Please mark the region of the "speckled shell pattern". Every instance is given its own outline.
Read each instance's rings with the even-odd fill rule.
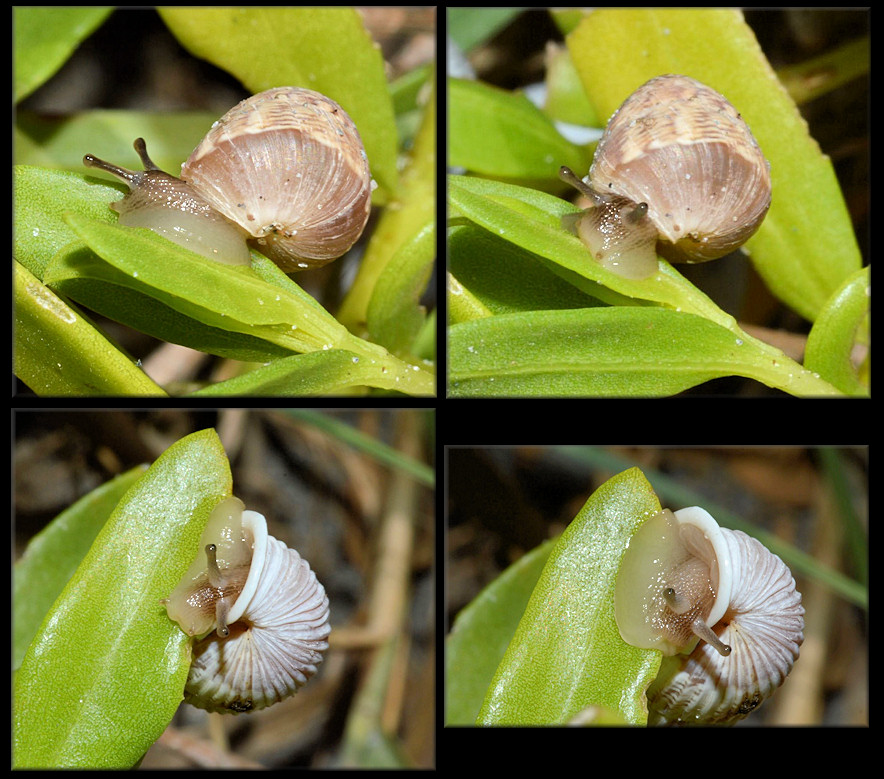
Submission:
[[[267,536],[267,553],[257,588],[240,619],[230,626],[230,635],[222,640],[213,633],[195,644],[191,668],[185,691],[185,700],[209,711],[237,713],[261,709],[293,694],[314,675],[328,645],[329,627],[329,602],[325,591],[307,562],[298,553],[273,537]]]
[[[771,203],[770,167],[744,120],[723,95],[690,77],[667,74],[653,79],[637,89],[612,116],[596,151],[590,174],[591,185],[598,191],[619,194],[636,203],[648,203],[648,215],[659,231],[658,251],[669,260],[679,262],[701,262],[719,257],[741,246],[760,225]]]
[[[264,91],[236,105],[213,126],[182,167],[181,178],[189,183],[221,213],[244,228],[259,251],[270,257],[286,272],[322,265],[344,254],[362,234],[370,212],[371,176],[363,145],[355,124],[337,103],[313,90],[284,86]]]
[[[752,712],[782,684],[797,659],[803,638],[804,610],[791,573],[785,564],[756,540],[741,532],[722,529],[727,541],[734,576],[730,604],[724,616],[712,629],[732,650],[731,656],[723,656],[707,643],[701,641],[690,654],[664,657],[658,677],[648,690],[649,724],[732,724]]]

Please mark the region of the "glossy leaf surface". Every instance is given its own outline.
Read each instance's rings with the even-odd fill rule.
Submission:
[[[620,561],[632,535],[647,517],[661,509],[656,495],[641,471],[635,467],[608,480],[596,490],[560,538],[546,564],[512,640],[490,686],[476,723],[488,725],[523,724],[564,724],[592,705],[619,713],[628,723],[643,724],[647,717],[644,691],[659,668],[660,652],[632,648],[621,639],[614,619],[613,592]]]
[[[201,532],[213,507],[231,492],[231,476],[226,455],[214,429],[191,434],[170,447],[123,496],[42,623],[16,675],[14,695],[14,759],[16,767],[132,767],[167,726],[180,703],[190,664],[190,640],[167,616],[159,600],[169,594],[196,555]]]

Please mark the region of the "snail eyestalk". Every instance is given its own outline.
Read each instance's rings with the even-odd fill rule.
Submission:
[[[563,165],[560,169],[560,178],[573,187],[586,197],[592,201],[595,206],[602,206],[611,203],[613,198],[603,193],[599,192],[579,178],[571,169]]]
[[[145,171],[153,170],[158,171],[162,171],[150,158],[147,153],[145,140],[142,138],[138,138],[134,141],[133,146],[142,161]]]
[[[698,617],[691,625],[693,633],[710,645],[723,656],[729,656],[732,650],[730,646],[723,643],[707,624],[702,617]]]
[[[626,221],[632,224],[636,224],[642,220],[648,213],[648,204],[643,202],[638,204],[637,204],[635,208],[627,214]]]
[[[216,631],[218,636],[225,639],[229,634],[229,628],[227,624],[227,617],[230,610],[230,602],[228,598],[223,597],[217,601],[215,610],[216,614],[217,627]]]
[[[672,587],[668,587],[663,589],[663,597],[671,611],[677,614],[684,614],[692,608],[691,602]]]
[[[217,628],[216,632],[219,637],[226,638],[229,634],[229,629],[227,625],[227,617],[231,606],[230,599],[224,595],[224,581],[217,562],[217,548],[215,544],[208,544],[205,548],[207,559],[207,574],[210,585],[219,591],[219,597],[215,605]]]
[[[133,171],[114,165],[92,155],[88,154],[83,157],[83,164],[88,167],[103,170],[131,184],[137,181],[140,175],[140,172]]]
[[[217,563],[217,548],[215,544],[208,544],[205,548],[208,563],[207,572],[209,583],[217,589],[221,589],[223,582],[220,570]]]
[[[559,174],[562,180],[585,194],[588,187],[571,169],[566,166],[561,166]]]

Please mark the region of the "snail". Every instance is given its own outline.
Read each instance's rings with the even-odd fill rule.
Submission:
[[[111,204],[125,226],[146,227],[193,251],[226,264],[249,265],[251,246],[271,259],[286,273],[318,267],[344,254],[359,239],[369,216],[372,185],[367,158],[358,132],[352,120],[337,103],[315,91],[294,87],[280,87],[261,92],[239,103],[216,122],[183,165],[180,179],[161,171],[149,158],[143,138],[133,144],[143,163],[144,171],[131,171],[86,154],[84,164],[122,178],[131,189],[123,199]]]
[[[622,639],[633,646],[660,650],[664,655],[659,674],[648,690],[649,724],[732,724],[749,714],[782,684],[797,659],[803,638],[803,607],[791,573],[782,560],[743,532],[721,528],[703,508],[689,507],[675,512],[666,509],[648,519],[631,539],[615,583],[615,617]]]
[[[239,498],[229,497],[215,506],[200,541],[200,554],[168,597],[161,600],[170,619],[178,623],[183,632],[195,638],[192,662],[185,690],[185,700],[210,712],[237,713],[261,709],[293,694],[314,675],[328,645],[329,600],[308,563],[295,551],[267,533],[266,519],[257,512],[245,510]]]
[[[647,278],[657,272],[657,252],[672,262],[698,263],[722,257],[743,245],[757,231],[772,201],[769,165],[743,118],[722,94],[693,79],[682,75],[662,75],[647,82],[631,94],[611,118],[598,145],[588,177],[582,180],[566,167],[560,169],[561,178],[589,198],[591,205],[584,212],[565,216],[563,225],[577,234],[600,264],[617,274],[632,279]]]

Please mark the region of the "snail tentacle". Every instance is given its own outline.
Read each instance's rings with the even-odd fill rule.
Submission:
[[[723,643],[701,617],[699,617],[692,621],[691,626],[693,633],[704,641],[712,646],[723,656],[729,656],[732,650],[731,647]]]
[[[668,587],[663,589],[663,596],[667,604],[672,611],[677,614],[683,614],[690,610],[693,606],[689,600],[679,593],[672,587]]]

